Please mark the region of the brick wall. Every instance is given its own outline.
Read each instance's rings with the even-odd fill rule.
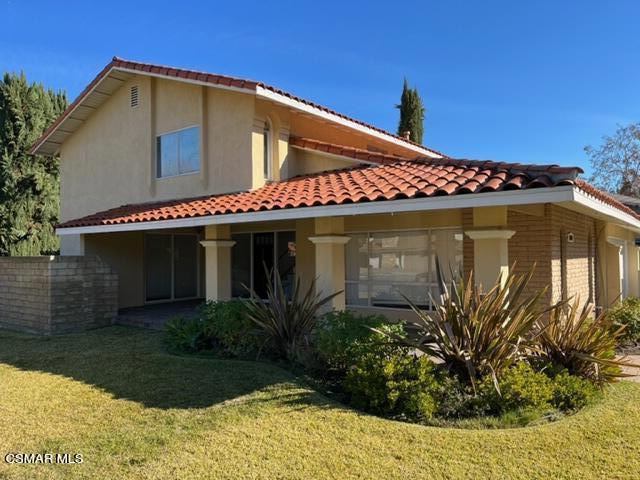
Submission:
[[[54,334],[78,331],[110,324],[117,314],[118,281],[116,273],[96,256],[76,256],[55,257],[44,256],[40,257],[0,257],[0,327],[29,333],[46,334]]]
[[[546,204],[544,208],[544,216],[529,214],[509,210],[508,225],[516,232],[509,242],[509,264],[516,262],[515,272],[524,273],[535,263],[536,267],[533,278],[529,285],[529,292],[549,286],[545,300],[549,303],[574,296],[579,296],[582,303],[595,300],[596,282],[595,267],[595,220],[585,215],[554,205]],[[573,233],[573,241],[569,241],[568,236]]]
[[[533,294],[543,288],[549,287],[543,300],[549,304],[552,297],[551,287],[552,267],[552,226],[549,218],[551,214],[551,205],[544,205],[540,215],[536,214],[529,214],[511,210],[508,213],[508,227],[516,232],[509,241],[509,266],[515,265],[514,272],[518,274],[525,274],[535,265],[533,276],[528,286],[526,294]]]
[[[524,275],[535,263],[535,270],[527,292],[531,294],[540,289],[548,287],[544,300],[547,304],[561,299],[564,294],[567,298],[578,294],[582,302],[596,301],[596,254],[595,219],[556,205],[547,204],[529,211],[509,209],[507,219],[508,227],[516,232],[508,242],[510,266],[515,264],[514,272]],[[465,235],[463,247],[465,277],[473,269],[474,261],[473,241]],[[466,230],[473,227],[473,214],[471,209],[465,209],[463,213],[463,228]],[[569,241],[567,237],[569,233],[573,233],[573,242]]]
[[[595,301],[596,281],[595,271],[596,243],[595,234],[595,220],[582,214],[556,206],[551,206],[552,241],[552,293],[554,302],[562,298],[579,297],[582,303]],[[572,233],[572,241],[567,237]]]

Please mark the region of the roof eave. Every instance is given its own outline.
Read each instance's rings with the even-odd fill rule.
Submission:
[[[264,211],[218,215],[211,215],[186,218],[92,226],[59,228],[55,231],[60,235],[145,230],[190,227],[223,224],[230,224],[338,216],[349,216],[373,214],[398,213],[421,211],[431,211],[478,207],[571,202],[574,197],[574,186],[561,186],[544,188],[434,197],[424,197],[407,199],[292,208]]]
[[[256,82],[246,81],[250,87],[240,87],[218,83],[214,83],[196,78],[148,71],[143,68],[133,68],[127,65],[141,66],[146,64],[114,58],[87,86],[74,101],[44,133],[29,150],[30,154],[56,155],[59,151],[61,144],[57,144],[53,149],[42,150],[42,147],[64,122],[77,108],[81,107],[83,102],[112,72],[117,71],[129,74],[140,75],[162,78],[220,89],[250,94],[272,101],[296,110],[311,114],[322,119],[341,125],[370,136],[432,158],[445,158],[443,154],[395,136],[382,130],[315,104],[291,95],[279,93],[275,88],[262,85]],[[152,66],[159,68],[181,72],[188,70],[168,67]],[[199,76],[214,75],[201,72],[191,72]]]

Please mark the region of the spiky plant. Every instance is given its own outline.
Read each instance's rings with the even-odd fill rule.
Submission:
[[[571,303],[558,306],[552,310],[548,321],[538,322],[537,327],[539,334],[537,338],[537,351],[539,355],[556,366],[564,367],[571,374],[586,378],[601,386],[612,381],[617,378],[627,376],[622,371],[621,366],[635,366],[623,359],[615,359],[615,349],[624,333],[624,326],[615,325],[613,318],[605,313],[593,318],[593,308],[592,304],[586,304],[581,307],[578,297]]]
[[[289,298],[286,293],[279,275],[272,270],[267,270],[267,298],[263,299],[252,289],[245,287],[251,293],[247,305],[248,316],[257,326],[275,353],[291,361],[300,360],[305,350],[309,345],[310,335],[315,325],[317,315],[321,308],[342,291],[326,296],[316,293],[316,280],[312,281],[307,290],[303,292],[299,277]]]
[[[440,302],[431,301],[436,306],[434,312],[422,310],[409,299],[405,297],[415,314],[415,319],[407,322],[407,332],[414,332],[405,338],[393,336],[396,341],[409,345],[429,356],[439,359],[452,371],[475,387],[477,380],[489,374],[499,391],[498,380],[501,373],[522,358],[527,347],[530,343],[532,328],[550,308],[542,308],[540,300],[547,290],[543,289],[531,295],[524,294],[533,273],[533,267],[524,275],[509,273],[502,283],[499,278],[491,289],[485,293],[475,286],[473,272],[466,281],[452,282],[450,289],[437,268],[440,288]]]

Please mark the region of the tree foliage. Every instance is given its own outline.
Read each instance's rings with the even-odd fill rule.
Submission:
[[[416,88],[410,88],[407,79],[405,79],[400,104],[396,106],[400,111],[400,117],[397,134],[403,136],[409,131],[409,138],[414,142],[421,144],[423,140],[425,109],[420,96]]]
[[[589,157],[593,172],[590,181],[600,188],[612,192],[633,196],[640,196],[640,123],[636,123],[618,127],[614,135],[603,137],[603,143],[598,147],[586,146],[585,151]]]
[[[0,82],[0,255],[36,255],[54,253],[60,248],[53,228],[59,217],[59,159],[36,155],[28,155],[28,150],[50,124],[63,112],[67,105],[66,94],[46,89],[40,84],[29,84],[24,74],[19,75],[6,73]]]

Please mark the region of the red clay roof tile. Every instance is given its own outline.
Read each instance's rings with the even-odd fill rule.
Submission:
[[[395,199],[466,194],[482,194],[478,192],[550,187],[560,185],[575,185],[596,198],[638,218],[633,211],[608,195],[576,177],[580,169],[550,166],[527,165],[451,159],[447,160],[420,159],[416,160],[404,160],[367,167],[363,166],[308,175],[268,184],[258,189],[250,191],[160,202],[122,206],[63,223],[58,228],[106,225],[143,222],[176,218],[189,218],[315,206],[377,201],[387,201]]]

